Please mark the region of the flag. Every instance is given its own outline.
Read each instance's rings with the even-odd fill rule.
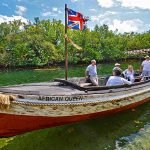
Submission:
[[[88,18],[84,17],[83,16],[81,13],[75,11],[68,8],[67,10],[68,14],[68,28],[72,29],[83,30],[86,28],[86,23],[88,20]]]

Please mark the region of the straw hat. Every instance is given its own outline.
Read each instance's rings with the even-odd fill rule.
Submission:
[[[145,57],[146,58],[150,58],[147,54]]]
[[[120,66],[120,64],[119,63],[115,63],[115,66]]]

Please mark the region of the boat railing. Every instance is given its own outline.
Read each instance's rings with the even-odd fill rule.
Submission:
[[[53,80],[60,83],[60,85],[72,86],[70,87],[72,87],[79,90],[86,91],[84,92],[89,91],[104,90],[112,89],[125,88],[129,88],[133,87],[133,88],[137,86],[145,84],[150,82],[150,81],[149,77],[147,80],[145,80],[138,82],[133,83],[135,84],[128,85],[124,84],[126,85],[109,86],[101,85],[103,86],[92,86],[92,84],[85,84],[85,86],[80,86],[83,85],[78,83],[84,83],[79,81],[80,79],[79,77],[78,81],[80,82],[73,82],[74,80],[57,79],[55,79]],[[105,78],[101,78],[100,80],[104,79]],[[81,78],[82,80],[84,79],[82,78]]]

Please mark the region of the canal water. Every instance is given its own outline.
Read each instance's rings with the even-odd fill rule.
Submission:
[[[150,148],[150,103],[146,103],[136,108],[129,110],[103,118],[97,118],[70,124],[41,130],[35,131],[20,135],[8,138],[0,138],[0,149],[5,150],[149,150]],[[37,70],[15,71],[6,71],[0,72],[0,85],[10,85],[23,83],[34,82],[47,81],[52,79],[56,77],[63,77],[64,73],[63,68],[49,68],[47,69]],[[85,66],[80,66],[76,67],[71,67],[69,71],[69,76],[84,76]],[[108,65],[99,65],[98,72],[100,74],[111,74],[111,72],[113,65],[109,64]],[[140,63],[133,63],[135,68],[138,69]],[[126,69],[127,64],[122,65],[122,69]]]

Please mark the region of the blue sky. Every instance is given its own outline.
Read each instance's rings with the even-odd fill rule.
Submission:
[[[41,19],[51,19],[53,18],[64,21],[64,7],[65,3],[68,4],[68,7],[74,10],[78,11],[82,13],[86,16],[89,16],[90,20],[87,24],[89,28],[93,28],[96,24],[101,25],[103,24],[107,24],[111,30],[115,31],[117,28],[119,33],[128,32],[142,32],[150,30],[150,0],[0,0],[0,23],[5,22],[11,21],[15,19],[20,19],[25,22],[27,22],[27,20],[33,21],[35,17],[39,17]]]

